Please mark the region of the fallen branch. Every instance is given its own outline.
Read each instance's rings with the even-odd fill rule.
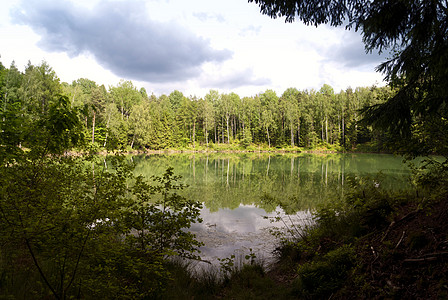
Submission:
[[[424,257],[433,256],[437,256],[448,255],[448,252],[437,252],[433,253],[429,253],[422,256]]]
[[[429,261],[433,261],[439,259],[437,258],[444,255],[448,255],[448,252],[436,252],[434,253],[429,253],[422,256],[418,258],[415,258],[405,259],[404,262],[416,262]]]
[[[404,262],[415,262],[432,261],[437,260],[437,257],[426,257],[422,258],[417,258],[405,259]]]

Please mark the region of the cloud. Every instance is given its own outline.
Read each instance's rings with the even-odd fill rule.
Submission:
[[[225,21],[225,19],[223,15],[219,14],[214,14],[203,12],[196,12],[198,13],[193,13],[193,16],[200,20],[202,22],[206,22],[211,20],[213,21],[215,20],[219,22],[220,23],[224,23]]]
[[[255,76],[252,69],[247,69],[240,71],[232,73],[233,74],[224,75],[218,78],[204,80],[201,84],[204,87],[210,88],[216,87],[233,89],[240,87],[255,86],[271,85],[271,80],[267,78],[255,78]]]
[[[262,26],[258,26],[250,25],[242,29],[240,35],[243,36],[252,35],[250,34],[258,35],[260,32],[262,28]]]
[[[386,59],[386,54],[379,55],[377,52],[373,51],[370,53],[366,53],[364,45],[361,40],[361,36],[357,33],[352,31],[346,31],[340,38],[338,44],[330,44],[323,53],[326,58],[324,62],[334,62],[346,68],[353,69],[355,68],[360,69],[372,69]]]
[[[216,50],[211,47],[209,41],[195,35],[180,25],[173,22],[162,23],[151,20],[145,13],[146,9],[144,3],[139,1],[113,2],[101,1],[91,9],[78,7],[67,1],[35,0],[21,3],[20,8],[11,11],[11,16],[15,23],[29,26],[41,36],[38,46],[47,51],[58,52],[64,52],[73,57],[85,53],[93,55],[99,64],[121,77],[148,82],[165,82],[180,81],[198,76],[201,71],[201,65],[206,62],[222,62],[232,57],[232,52],[228,50]]]

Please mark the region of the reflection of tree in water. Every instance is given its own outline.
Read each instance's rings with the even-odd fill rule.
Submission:
[[[182,181],[190,187],[182,191],[183,196],[204,202],[206,207],[215,212],[220,208],[228,208],[233,209],[241,205],[255,205],[269,212],[280,206],[289,213],[313,208],[328,201],[334,201],[340,199],[344,194],[348,178],[354,179],[364,174],[375,174],[382,169],[386,170],[383,176],[383,185],[387,188],[405,187],[405,175],[410,173],[404,166],[400,159],[392,156],[352,154],[321,155],[305,154],[264,154],[256,153],[234,154],[223,153],[209,154],[182,154],[138,156],[134,158],[137,172],[148,177],[163,173],[167,166],[173,166],[176,174],[183,177]]]

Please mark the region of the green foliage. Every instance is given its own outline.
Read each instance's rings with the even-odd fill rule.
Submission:
[[[60,96],[57,102],[50,105],[48,114],[31,127],[30,130],[35,133],[29,141],[31,147],[41,144],[46,148],[42,149],[43,153],[55,153],[60,154],[67,150],[79,145],[82,142],[83,134],[80,130],[81,123],[76,112],[70,108],[70,103],[67,97],[63,96]]]
[[[311,237],[306,238],[314,243],[322,239],[326,239],[331,240],[333,244],[325,245],[325,247],[331,249],[339,244],[348,243],[352,243],[359,237],[374,230],[380,230],[387,226],[390,222],[390,217],[396,204],[412,199],[410,195],[401,195],[395,194],[392,196],[391,192],[386,191],[380,186],[382,185],[381,176],[375,178],[363,177],[349,179],[350,188],[343,199],[331,203],[318,209],[315,214],[315,219],[317,226]]]
[[[198,221],[200,203],[186,200],[171,191],[181,188],[169,168],[162,177],[156,178],[157,185],[149,185],[139,176],[133,185],[129,185],[132,167],[125,164],[121,158],[113,157],[111,166],[106,169],[92,159],[90,163],[82,158],[65,157],[55,158],[44,157],[39,160],[26,161],[2,168],[1,217],[1,269],[6,278],[20,277],[26,272],[32,275],[21,283],[30,287],[24,294],[52,294],[56,299],[80,293],[88,297],[115,297],[132,299],[153,296],[161,292],[171,276],[164,265],[168,256],[179,255],[192,258],[199,244],[192,234],[184,231],[193,222]],[[1,279],[2,293],[16,294],[22,291],[16,289],[8,279]],[[153,200],[157,195],[161,200]]]
[[[297,288],[299,296],[307,299],[324,298],[328,298],[331,294],[345,283],[350,274],[350,270],[354,267],[356,259],[355,256],[355,251],[351,245],[345,245],[329,252],[319,259],[304,264],[299,267],[298,272]]]
[[[252,137],[251,133],[249,129],[246,129],[243,134],[243,138],[240,143],[244,148],[247,148],[252,142]]]
[[[420,167],[413,166],[413,171],[414,175],[413,179],[418,188],[423,192],[429,192],[430,196],[429,202],[430,201],[441,198],[448,194],[448,161],[446,158],[436,157],[427,157],[422,163]]]
[[[218,259],[220,263],[220,269],[223,276],[223,277],[228,279],[230,277],[228,277],[235,269],[235,255],[232,254],[230,257],[222,258],[218,258]]]
[[[135,183],[133,193],[137,196],[137,200],[132,200],[128,207],[128,213],[125,217],[128,221],[127,227],[132,228],[137,232],[137,244],[141,244],[141,248],[151,251],[156,251],[163,255],[178,255],[191,258],[198,258],[193,255],[196,248],[203,245],[195,240],[195,235],[189,232],[182,230],[190,227],[191,223],[198,221],[202,222],[199,216],[202,205],[198,202],[189,200],[177,194],[176,190],[183,189],[184,185],[175,183],[181,177],[173,175],[173,168],[168,168],[162,177],[153,177],[156,184],[151,186],[147,184],[142,176],[138,176]],[[159,199],[152,199],[151,194],[160,195]],[[134,236],[129,236],[130,242],[133,243]]]
[[[252,265],[256,270],[260,271],[263,276],[264,274],[264,270],[261,261],[257,260],[256,254],[254,253],[252,249],[248,249],[251,251],[243,257],[237,257],[233,254],[229,257],[222,258],[218,258],[220,266],[220,273],[223,280],[228,283],[231,280],[233,280],[246,270]]]

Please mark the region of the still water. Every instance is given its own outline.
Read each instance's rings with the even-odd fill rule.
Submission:
[[[250,153],[238,154],[220,153],[206,154],[189,154],[173,154],[134,156],[133,159],[136,164],[136,173],[141,174],[148,178],[154,175],[160,175],[170,166],[174,168],[174,174],[182,176],[181,182],[189,186],[180,193],[188,198],[203,202],[201,214],[204,223],[195,224],[190,228],[205,245],[200,249],[202,258],[214,262],[219,258],[228,257],[232,254],[246,254],[251,250],[259,257],[269,260],[277,242],[270,232],[272,228],[285,229],[285,224],[281,221],[272,223],[267,217],[271,218],[280,215],[286,223],[293,222],[306,225],[311,223],[311,213],[313,209],[330,201],[334,201],[343,197],[350,185],[361,177],[367,177],[361,182],[374,184],[386,189],[408,189],[410,170],[403,162],[401,157],[378,154],[284,154]]]

